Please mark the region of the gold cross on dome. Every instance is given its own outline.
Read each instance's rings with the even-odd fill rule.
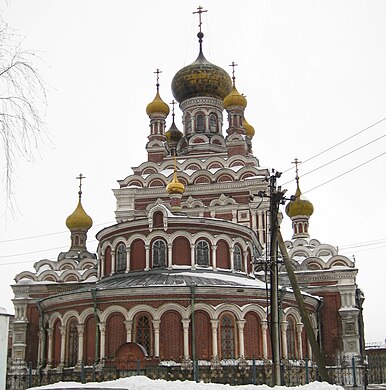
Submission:
[[[198,14],[199,16],[199,30],[201,33],[202,17],[201,18],[202,13],[208,12],[206,11],[208,10],[204,10],[202,6],[200,6],[196,9],[198,10],[192,13],[194,14]]]
[[[159,74],[163,72],[157,68],[156,71],[152,72],[155,74],[157,74],[157,82],[156,84],[157,88],[157,92],[159,92]]]
[[[237,64],[233,61],[232,62],[229,66],[233,67],[232,68],[232,76],[233,84],[235,87],[235,67],[239,65]]]
[[[175,107],[176,101],[173,99],[171,103],[168,103],[172,105],[172,115],[174,119],[175,111]]]
[[[78,177],[75,178],[78,180],[79,180],[79,197],[82,193],[82,180],[86,178],[81,172]]]
[[[295,158],[293,162],[290,163],[295,164],[295,168],[296,176],[295,178],[298,184],[299,181],[298,168],[298,165],[302,163],[302,162],[297,159],[299,158]]]

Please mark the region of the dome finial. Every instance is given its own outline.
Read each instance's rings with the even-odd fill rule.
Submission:
[[[79,180],[79,190],[78,192],[79,196],[79,200],[81,200],[82,190],[82,180],[86,178],[81,172],[78,177],[75,178],[78,180]]]
[[[159,74],[163,72],[157,68],[155,72],[152,72],[158,75],[157,76],[157,82],[156,84],[157,92],[159,92],[159,85],[160,87],[159,80]]]
[[[229,66],[233,67],[232,68],[232,77],[233,87],[235,87],[235,67],[239,65],[237,64],[233,61],[232,62]]]
[[[176,100],[175,102],[174,98],[170,104],[172,105],[172,122],[174,122],[175,116],[175,108]]]
[[[198,28],[199,26],[199,32],[197,35],[198,39],[199,37],[200,53],[202,53],[202,45],[204,34],[203,34],[201,29],[202,23],[202,19],[201,14],[207,12],[207,10],[204,10],[202,6],[200,6],[196,9],[198,10],[192,13],[194,14],[198,14],[199,16],[199,23]]]
[[[298,165],[302,163],[302,162],[297,159],[299,158],[295,158],[293,162],[290,163],[295,164],[295,170],[296,174],[295,178],[297,185],[298,188],[299,186],[299,180],[298,169]]]

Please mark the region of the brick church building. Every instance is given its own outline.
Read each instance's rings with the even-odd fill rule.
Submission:
[[[209,62],[204,55],[203,34],[200,30],[198,56],[193,63],[177,71],[171,83],[173,94],[182,112],[182,118],[176,118],[173,110],[161,99],[162,91],[157,78],[155,98],[145,107],[150,123],[146,147],[148,159],[119,181],[119,188],[113,189],[116,200],[116,223],[99,231],[97,254],[87,251],[87,233],[93,222],[82,207],[82,175],[80,179],[78,206],[66,221],[71,239],[70,250],[59,254],[56,261],[42,260],[34,264],[35,272],[26,271],[17,275],[13,286],[15,314],[10,372],[15,376],[29,367],[45,376],[91,366],[101,373],[109,365],[123,370],[135,361],[135,368],[151,366],[172,366],[188,373],[195,364],[210,370],[219,370],[228,365],[250,367],[253,361],[268,362],[271,358],[269,286],[265,265],[270,236],[269,199],[259,197],[260,192],[269,193],[268,180],[270,171],[260,165],[251,148],[255,130],[247,121],[247,99],[237,90],[235,76],[231,77],[224,69]],[[361,358],[363,351],[362,295],[356,284],[357,269],[350,259],[339,254],[337,248],[312,238],[309,226],[314,205],[301,194],[298,176],[296,198],[287,204],[286,213],[292,221],[293,235],[286,243],[311,321],[327,364],[332,365],[345,356]],[[313,356],[295,299],[284,268],[279,268],[280,324],[280,353],[283,361],[312,361]],[[282,224],[289,222],[284,214]]]

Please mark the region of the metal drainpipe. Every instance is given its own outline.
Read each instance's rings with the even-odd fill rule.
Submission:
[[[42,360],[40,363],[41,367],[45,367],[46,359],[46,333],[44,327],[44,315],[43,310],[41,307],[40,301],[37,301],[36,303],[39,313],[39,328],[42,332],[42,344],[41,346],[42,350],[41,352]]]
[[[97,313],[97,299],[96,295],[97,293],[97,289],[91,289],[91,293],[93,301],[93,307],[95,320],[96,324],[95,339],[95,363],[96,365],[99,361],[99,328],[98,330],[99,317]]]
[[[191,320],[192,324],[191,329],[191,333],[192,353],[193,366],[194,374],[194,378],[196,381],[198,380],[197,375],[196,355],[195,352],[195,306],[194,308],[195,302],[195,285],[191,285],[190,287],[191,295]]]
[[[318,330],[317,334],[317,338],[319,345],[320,350],[322,350],[322,339],[321,341],[322,328],[320,312],[322,307],[323,307],[324,302],[323,297],[321,297],[317,307],[316,313],[317,315],[317,326]],[[314,361],[314,358],[313,359]]]

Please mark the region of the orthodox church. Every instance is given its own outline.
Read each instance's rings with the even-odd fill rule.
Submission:
[[[15,314],[10,372],[13,378],[29,368],[44,378],[64,378],[66,373],[75,373],[92,366],[95,373],[107,373],[111,367],[120,372],[139,370],[144,374],[149,367],[168,367],[179,373],[175,378],[186,377],[195,369],[220,375],[229,366],[246,370],[254,365],[268,365],[272,355],[270,324],[269,288],[265,264],[270,240],[269,199],[258,195],[270,191],[268,181],[270,170],[261,166],[251,149],[255,130],[246,120],[247,98],[238,91],[233,67],[232,77],[222,68],[205,59],[200,22],[198,57],[194,62],[177,71],[171,83],[172,92],[182,112],[182,122],[176,120],[173,103],[170,128],[165,124],[171,108],[162,100],[158,72],[155,97],[146,107],[150,128],[146,146],[147,160],[136,167],[124,178],[118,180],[119,187],[113,190],[116,199],[115,224],[99,231],[97,254],[87,251],[87,233],[93,222],[82,206],[82,174],[80,180],[77,208],[66,220],[71,240],[69,251],[58,254],[57,260],[41,260],[34,264],[34,272],[25,271],[17,275],[13,286]],[[315,334],[328,364],[335,365],[343,357],[362,359],[363,349],[362,295],[356,284],[357,270],[352,260],[339,254],[337,249],[310,236],[310,220],[314,207],[301,193],[297,174],[297,192],[284,210],[292,222],[293,237],[285,242]],[[313,355],[285,269],[279,266],[280,324],[280,354],[283,362],[313,361]],[[282,223],[288,223],[284,215]]]

